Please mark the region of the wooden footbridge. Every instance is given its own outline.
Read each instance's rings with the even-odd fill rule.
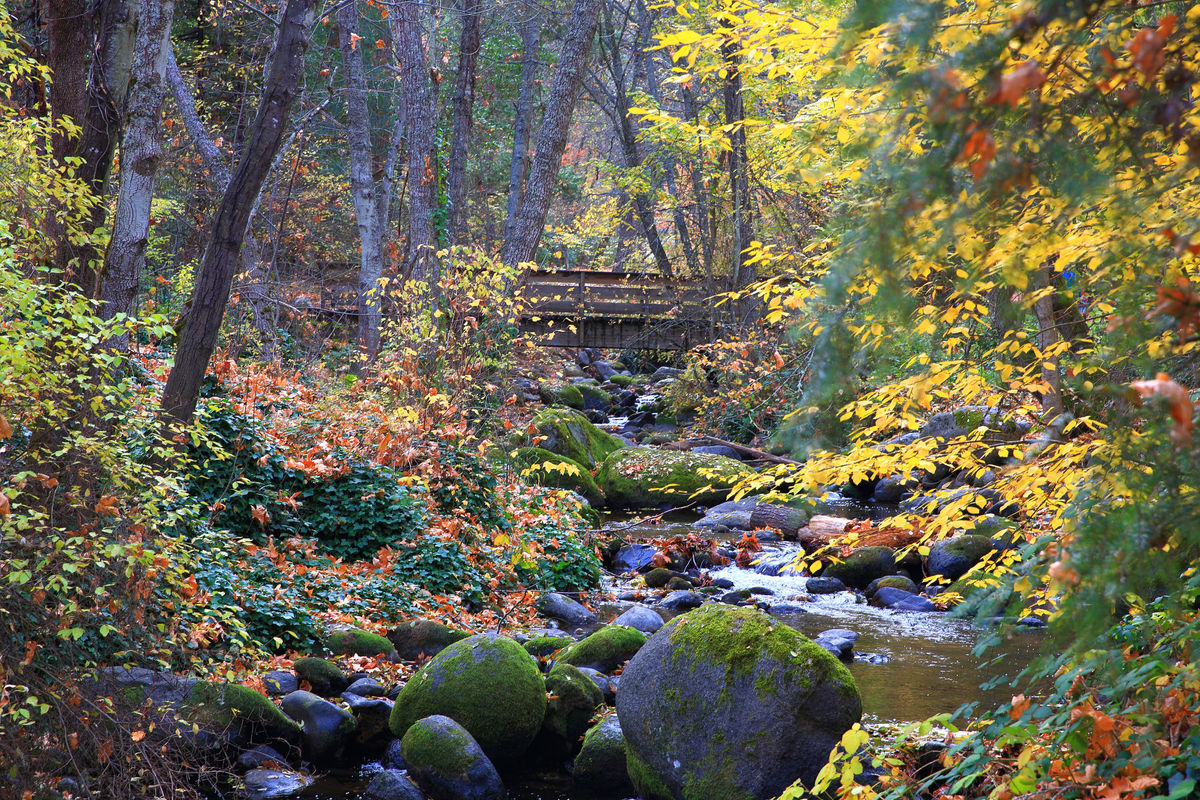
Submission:
[[[555,347],[590,347],[606,349],[641,348],[660,350],[680,350],[713,339],[721,324],[705,284],[651,273],[626,273],[580,269],[538,269],[525,271],[515,289],[526,298],[527,310],[521,321],[522,331],[539,335],[543,345]],[[323,314],[343,318],[356,318],[358,287],[353,277],[357,269],[357,262],[321,262],[317,271],[323,278],[320,306],[313,309]]]

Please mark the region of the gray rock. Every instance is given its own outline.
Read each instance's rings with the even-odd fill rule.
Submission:
[[[390,741],[381,758],[381,763],[386,769],[407,770],[407,765],[402,756],[402,744],[401,739],[395,738]]]
[[[613,558],[613,571],[619,574],[624,573],[637,572],[651,566],[653,557],[657,552],[657,548],[651,545],[642,543],[635,543],[622,546]]]
[[[624,612],[614,620],[613,624],[631,627],[649,634],[655,632],[662,627],[664,623],[660,614],[652,609],[641,605],[635,605]]]
[[[705,516],[693,523],[695,528],[710,528],[717,529],[722,528],[732,530],[749,530],[751,526],[752,510],[719,512],[710,510]]]
[[[400,658],[407,661],[413,661],[423,658],[432,658],[447,646],[470,636],[466,632],[452,628],[432,620],[422,619],[399,624],[396,628],[389,630],[387,635]]]
[[[497,770],[468,731],[449,717],[437,715],[420,719],[409,727],[402,740],[402,754],[408,765],[408,774],[418,786],[435,800],[498,800],[504,796],[505,791]]]
[[[919,481],[911,477],[895,475],[887,477],[879,481],[875,486],[872,499],[877,503],[896,504],[908,498],[919,486]]]
[[[660,796],[651,789],[658,782],[674,797],[689,796],[759,800],[775,797],[798,778],[810,785],[843,733],[862,718],[861,700],[850,673],[835,657],[797,632],[755,609],[710,605],[672,620],[642,648],[625,669],[617,699],[618,716],[626,740],[630,775],[641,797]]]
[[[807,609],[802,605],[798,603],[788,602],[779,602],[771,605],[768,610],[774,615],[785,616],[791,616],[808,613]]]
[[[299,680],[294,673],[287,671],[274,670],[264,674],[263,681],[268,695],[281,696],[291,693],[299,688]]]
[[[911,596],[903,598],[893,603],[890,608],[897,611],[920,612],[934,612],[938,610],[936,606],[927,598],[917,595],[911,595]]]
[[[664,366],[659,368],[651,375],[650,382],[653,384],[663,380],[676,378],[682,374],[682,370],[675,368]]]
[[[829,629],[818,634],[813,641],[843,661],[850,661],[853,656],[853,648],[859,634],[846,629]]]
[[[286,770],[264,769],[249,770],[245,776],[245,795],[248,800],[268,800],[289,797],[297,794],[313,783],[313,778]]]
[[[860,589],[865,588],[872,580],[895,573],[896,567],[893,551],[889,548],[872,546],[859,548],[840,562],[828,565],[822,572],[821,577],[830,577],[839,579],[848,586]]]
[[[680,590],[671,592],[659,602],[659,606],[670,610],[683,611],[699,607],[704,601],[704,596],[695,592],[686,590]]]
[[[366,677],[355,680],[345,691],[348,693],[365,697],[383,697],[386,693],[385,688],[371,677]]]
[[[627,766],[626,744],[617,715],[610,715],[605,717],[585,734],[582,747],[575,760],[572,773],[574,784],[584,790],[610,796],[625,796],[634,790],[629,778]]]
[[[961,577],[997,546],[992,540],[984,536],[967,534],[934,543],[931,547],[927,561],[926,570],[929,575],[941,575],[953,581]]]
[[[871,604],[879,607],[890,608],[896,603],[908,598],[917,596],[912,592],[897,588],[885,588],[876,589],[871,598]]]
[[[363,795],[363,800],[426,800],[426,796],[409,777],[406,772],[398,769],[387,769],[373,776]]]
[[[912,579],[905,575],[897,574],[874,580],[867,586],[864,593],[869,597],[873,595],[879,588],[891,588],[900,589],[915,594],[920,593],[921,589]]]
[[[342,696],[354,717],[357,725],[356,741],[361,744],[376,743],[389,737],[388,724],[393,701],[379,697],[367,697],[346,691]]]
[[[276,749],[266,745],[260,745],[240,753],[237,759],[238,766],[246,770],[262,768],[266,765],[282,766],[288,764],[289,760]]]
[[[608,363],[603,361],[595,361],[590,366],[601,380],[608,380],[617,374],[617,370]]]
[[[562,594],[553,592],[542,594],[537,601],[537,608],[544,616],[562,621],[571,625],[593,625],[597,620],[596,614],[573,599]]]
[[[306,758],[316,763],[325,764],[338,760],[346,748],[354,739],[357,732],[357,726],[354,716],[348,711],[310,692],[299,690],[284,697],[281,704],[283,712],[301,724],[302,750]]]
[[[807,591],[813,594],[831,594],[846,590],[846,586],[840,579],[833,577],[815,577],[808,579],[805,585]]]
[[[111,667],[98,670],[92,679],[84,682],[83,690],[94,696],[108,696],[123,699],[136,698],[137,706],[148,701],[156,705],[178,705],[189,698],[198,681],[190,678],[182,678],[170,672],[153,670],[140,667]]]
[[[703,445],[691,448],[692,452],[696,452],[722,456],[738,460],[741,460],[741,454],[735,449],[726,445]]]

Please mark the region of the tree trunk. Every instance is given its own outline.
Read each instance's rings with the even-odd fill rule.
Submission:
[[[174,0],[140,0],[135,48],[127,97],[120,163],[120,185],[111,239],[106,255],[100,295],[103,301],[101,316],[109,320],[119,313],[131,314],[144,265],[155,179],[162,152],[158,135],[165,92],[165,76]],[[128,335],[123,335],[110,344],[122,352],[128,349]]]
[[[190,91],[176,63],[172,48],[167,47],[166,78],[186,130],[197,149],[211,184],[222,194],[227,190],[231,179],[230,169],[199,117]],[[267,270],[262,257],[262,246],[248,223],[241,250],[238,255],[239,262],[238,273],[246,276],[246,288],[244,293],[250,305],[253,326],[261,338],[267,355],[273,353],[277,334],[275,316],[269,312],[270,299],[266,284]]]
[[[452,131],[451,148],[447,174],[447,192],[449,208],[448,231],[450,244],[464,244],[467,238],[466,224],[467,210],[465,178],[469,149],[476,76],[476,66],[480,45],[480,32],[481,0],[462,0],[462,24],[459,48],[459,57],[452,105]]]
[[[752,234],[751,204],[749,194],[749,169],[740,66],[736,45],[727,43],[723,48],[727,77],[723,90],[723,99],[726,124],[730,127],[730,151],[728,161],[734,223],[734,233],[732,251],[732,264],[729,289],[737,290],[753,277],[746,273],[744,251],[750,245]]]
[[[227,304],[240,250],[252,210],[280,143],[302,76],[311,20],[310,0],[289,0],[282,14],[258,111],[249,129],[244,150],[214,217],[205,254],[198,270],[190,309],[185,317],[173,368],[168,378],[161,404],[165,414],[182,424],[187,424],[192,418],[203,378],[216,343],[221,321]]]
[[[1034,301],[1034,310],[1038,328],[1036,340],[1040,353],[1044,353],[1062,340],[1055,318],[1054,309],[1054,295],[1051,285],[1050,274],[1052,267],[1044,264],[1034,274],[1033,288],[1040,296]],[[1052,420],[1060,415],[1064,410],[1061,388],[1061,373],[1055,361],[1041,354],[1040,358],[1042,380],[1046,387],[1041,397],[1043,410],[1047,420]]]
[[[609,69],[613,81],[614,115],[617,125],[617,136],[621,146],[623,159],[627,168],[633,171],[641,166],[641,158],[637,148],[636,135],[630,115],[625,70],[615,32],[609,12],[606,6],[603,11],[601,38],[607,50]],[[673,275],[673,269],[658,232],[654,216],[654,200],[651,192],[638,192],[632,199],[637,218],[659,271],[666,276]]]
[[[437,182],[433,93],[424,44],[418,0],[399,0],[392,16],[393,36],[400,65],[402,98],[408,129],[408,183],[409,209],[408,245],[410,262],[408,278],[431,286],[437,279],[436,249],[437,241],[433,220]]]
[[[514,136],[510,170],[504,236],[505,243],[509,240],[515,228],[525,189],[525,181],[530,162],[529,143],[539,63],[537,50],[540,30],[540,19],[530,11],[525,12],[531,14],[521,22],[522,58],[522,73],[514,124]]]
[[[350,182],[360,242],[359,292],[358,303],[358,336],[360,352],[365,364],[373,361],[379,349],[381,310],[381,280],[383,265],[383,227],[387,221],[379,219],[380,208],[377,200],[368,106],[368,93],[362,52],[358,48],[358,11],[356,3],[351,1],[342,5],[338,12],[339,40],[345,74],[350,160]]]
[[[590,53],[603,0],[575,0],[566,37],[560,53],[553,84],[548,98],[541,128],[538,134],[537,145],[520,208],[511,236],[506,238],[501,254],[502,263],[512,266],[532,260],[543,231],[551,197],[565,148],[571,120]]]

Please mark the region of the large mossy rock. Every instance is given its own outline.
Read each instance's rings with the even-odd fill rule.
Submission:
[[[718,455],[644,447],[617,450],[606,457],[595,477],[610,507],[655,508],[667,505],[677,506],[692,502],[709,503],[725,500],[734,485],[752,472],[740,462]]]
[[[654,635],[625,668],[617,697],[618,716],[627,742],[629,774],[642,798],[666,797],[670,800],[765,800],[776,796],[798,778],[810,785],[843,733],[862,718],[861,699],[850,673],[835,657],[799,633],[754,608],[711,605],[676,618]]]
[[[468,730],[491,759],[504,763],[523,754],[540,729],[546,712],[546,699],[543,680],[534,658],[514,640],[488,633],[474,635],[446,647],[410,679],[397,696],[390,720],[391,732],[402,738],[413,723],[427,716],[444,715],[453,719]]]
[[[375,656],[389,654],[393,649],[393,645],[386,636],[354,628],[347,628],[333,631],[326,636],[323,642],[324,648],[331,654],[335,656],[357,655],[362,656]]]
[[[532,423],[537,435],[540,439],[539,448],[572,460],[590,470],[605,459],[611,453],[625,447],[625,443],[620,439],[599,429],[582,414],[568,409],[548,408],[539,412],[534,418]]]
[[[595,709],[604,703],[604,695],[592,679],[570,664],[558,663],[548,673],[545,680],[546,691],[549,698],[544,726],[573,750],[582,735],[586,732]]]
[[[963,576],[997,546],[993,540],[984,536],[968,534],[937,542],[931,546],[926,565],[927,574],[942,576],[954,581]]]
[[[349,682],[338,666],[330,660],[314,657],[303,657],[295,660],[293,664],[293,669],[300,680],[308,682],[313,692],[326,697],[338,695],[348,686]]]
[[[579,754],[575,760],[572,773],[574,783],[582,789],[605,795],[624,796],[633,790],[627,769],[626,743],[617,716],[610,714],[586,732]]]
[[[879,546],[860,547],[841,561],[829,564],[821,573],[821,577],[840,579],[846,586],[864,590],[874,580],[896,574],[896,564],[893,552],[890,548]]]
[[[278,745],[299,745],[301,728],[267,697],[245,686],[216,682],[200,681],[195,683],[183,705],[181,716],[205,729],[230,735],[242,746],[248,748],[263,744]]]
[[[643,632],[631,627],[613,624],[604,627],[576,643],[571,645],[558,655],[557,661],[577,667],[594,669],[603,673],[610,673],[634,656],[647,641],[647,637]]]
[[[447,626],[432,620],[420,619],[401,623],[389,631],[387,635],[400,658],[404,660],[416,660],[423,657],[428,658],[436,655],[449,645],[467,638],[471,634]]]
[[[514,459],[524,477],[538,485],[574,491],[581,495],[593,506],[601,506],[604,502],[604,495],[589,470],[577,461],[541,448],[521,448],[516,451]]]
[[[547,406],[565,406],[582,411],[585,405],[585,400],[579,388],[572,384],[555,381],[545,381],[538,384],[538,395]]]
[[[498,800],[504,796],[504,788],[497,770],[478,743],[467,730],[452,719],[440,714],[418,720],[409,728],[402,739],[401,750],[402,756],[415,783],[434,800]]]

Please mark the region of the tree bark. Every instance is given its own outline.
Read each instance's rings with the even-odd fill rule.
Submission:
[[[402,103],[408,128],[408,185],[409,207],[408,246],[410,262],[407,272],[410,279],[432,286],[437,277],[436,249],[437,240],[433,219],[437,183],[433,94],[423,37],[418,0],[399,0],[390,18],[401,72]]]
[[[310,0],[289,0],[282,14],[258,111],[249,131],[244,150],[214,217],[205,254],[198,270],[190,309],[185,317],[174,364],[167,381],[161,405],[165,414],[182,424],[190,423],[198,398],[199,390],[215,345],[221,322],[227,304],[240,250],[252,210],[277,150],[301,81],[311,22]]]
[[[603,0],[575,0],[545,111],[519,212],[510,237],[506,238],[501,254],[502,263],[512,266],[532,260],[543,231],[551,197],[561,163],[573,112],[589,57]]]
[[[607,52],[609,70],[613,81],[614,117],[625,166],[631,170],[639,168],[643,162],[637,149],[636,134],[630,114],[625,70],[620,49],[611,17],[606,6],[603,11],[601,26],[601,39]],[[657,230],[654,214],[654,199],[650,192],[637,192],[632,198],[637,218],[659,271],[666,276],[673,276],[673,268]]]
[[[172,48],[167,48],[166,79],[187,132],[200,155],[211,184],[222,195],[227,189],[231,179],[230,169],[220,150],[215,144],[198,115],[190,89],[185,82],[177,65]],[[251,308],[252,324],[262,339],[267,356],[274,352],[277,333],[276,320],[269,310],[270,300],[266,285],[267,271],[263,261],[261,244],[248,223],[241,250],[238,255],[239,262],[238,273],[246,276],[245,295]]]
[[[508,241],[513,233],[524,195],[526,178],[530,162],[529,143],[539,63],[537,50],[540,30],[540,18],[528,11],[531,15],[522,20],[520,31],[522,44],[522,74],[514,123],[514,133],[506,211],[504,241]]]
[[[358,10],[355,2],[346,2],[338,11],[339,40],[345,74],[350,162],[350,182],[360,242],[359,292],[358,305],[358,337],[361,356],[366,363],[373,361],[379,349],[381,310],[381,288],[379,284],[383,267],[383,228],[386,221],[379,218],[380,208],[377,201],[368,106],[368,92],[362,53],[358,48]]]
[[[481,0],[462,0],[462,23],[459,47],[459,56],[452,105],[452,128],[450,157],[447,171],[448,231],[450,245],[463,244],[467,238],[466,224],[467,212],[465,176],[469,150],[476,77],[476,67],[480,44],[480,32]]]
[[[140,0],[135,47],[125,108],[125,117],[120,164],[120,184],[115,216],[101,283],[101,316],[109,320],[119,313],[131,314],[144,264],[156,175],[162,152],[158,135],[165,92],[165,76],[174,6],[174,0]],[[116,350],[128,350],[128,335],[123,335],[111,343]]]
[[[729,177],[731,190],[734,226],[730,283],[729,289],[738,289],[753,277],[745,273],[745,249],[750,245],[752,234],[752,212],[749,194],[749,168],[740,64],[736,45],[726,44],[723,48],[727,77],[723,90],[723,97],[726,125],[731,127],[729,135],[731,150],[728,156]]]

